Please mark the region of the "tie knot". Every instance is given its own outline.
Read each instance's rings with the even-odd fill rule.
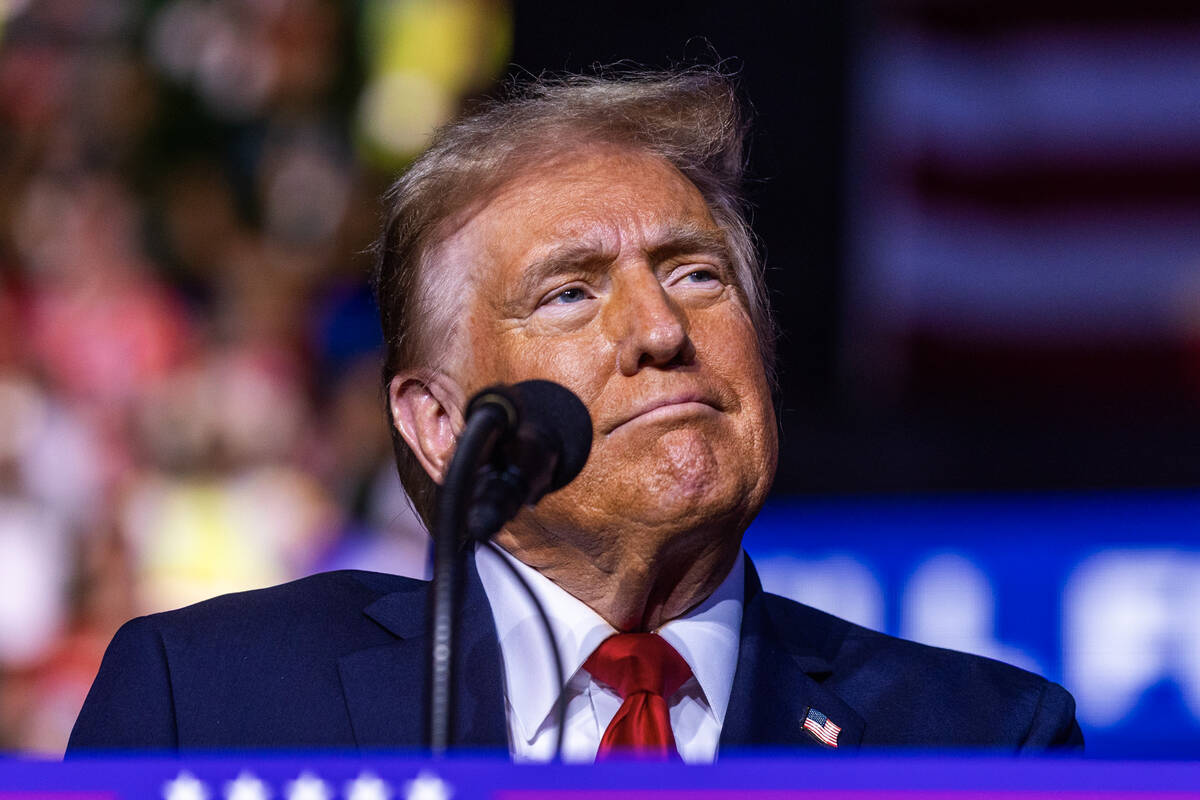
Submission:
[[[657,634],[641,633],[624,633],[611,636],[602,642],[586,661],[584,667],[596,680],[613,688],[623,699],[637,693],[648,693],[668,698],[674,694],[692,674],[691,669],[675,649]]]

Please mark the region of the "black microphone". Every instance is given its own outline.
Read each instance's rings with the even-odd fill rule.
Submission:
[[[490,415],[500,421],[500,430],[489,457],[480,468],[466,517],[466,533],[469,540],[486,541],[518,513],[522,506],[535,504],[545,495],[565,486],[579,474],[587,460],[592,442],[592,423],[586,407],[576,395],[561,385],[546,380],[530,380],[508,386],[496,385],[480,391],[467,406],[467,424],[477,415]]]
[[[568,484],[582,469],[590,452],[592,437],[591,419],[583,403],[567,389],[549,381],[535,380],[508,386],[493,386],[478,393],[468,405],[465,424],[439,489],[435,530],[428,649],[427,740],[433,755],[444,754],[452,741],[451,720],[453,716],[452,669],[461,559],[466,555],[464,545],[471,541],[486,541],[525,505],[537,502],[544,495]],[[525,587],[540,614],[553,652],[560,685],[565,678],[548,620],[535,595],[515,570],[518,582]],[[558,702],[559,738],[557,749],[560,753],[566,705]]]

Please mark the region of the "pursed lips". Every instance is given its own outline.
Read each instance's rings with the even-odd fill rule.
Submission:
[[[698,392],[688,392],[652,399],[638,405],[632,413],[620,417],[614,424],[610,424],[604,432],[606,435],[613,432],[627,423],[649,416],[664,416],[690,405],[704,406],[712,410],[720,410],[715,400],[709,395]]]

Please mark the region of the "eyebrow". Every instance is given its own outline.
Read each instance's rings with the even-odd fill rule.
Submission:
[[[543,283],[551,277],[566,273],[584,273],[589,275],[600,272],[604,266],[615,260],[617,256],[615,252],[598,244],[582,242],[575,242],[555,248],[548,254],[525,267],[510,296],[515,300],[522,300],[537,292]]]
[[[513,298],[525,298],[536,292],[549,277],[566,273],[596,274],[617,259],[617,253],[601,245],[583,242],[575,242],[559,247],[528,265],[514,287]],[[726,235],[721,229],[691,224],[680,224],[667,227],[657,236],[645,252],[652,267],[677,256],[688,254],[706,254],[714,256],[722,262],[722,266],[731,267],[733,259]]]
[[[687,254],[703,254],[715,256],[726,265],[732,265],[732,252],[729,246],[725,232],[718,228],[713,228],[692,224],[669,226],[647,252],[648,260],[655,265],[674,257]]]

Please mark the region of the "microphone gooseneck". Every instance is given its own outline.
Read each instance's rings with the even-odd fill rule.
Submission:
[[[455,633],[454,625],[455,611],[461,591],[459,562],[466,509],[460,498],[467,496],[480,457],[491,449],[504,427],[504,414],[502,408],[490,407],[468,420],[458,439],[455,451],[438,492],[433,545],[433,567],[430,591],[429,644],[428,655],[426,737],[431,752],[434,756],[444,754],[450,744],[450,720],[452,715],[451,670]]]
[[[438,493],[434,546],[427,705],[427,738],[432,754],[441,755],[450,746],[453,705],[452,686],[455,611],[461,589],[459,565],[467,542],[486,542],[524,506],[535,504],[546,494],[565,486],[582,470],[591,448],[592,424],[585,406],[570,390],[549,381],[534,380],[508,386],[498,385],[482,390],[469,402],[464,427]],[[549,641],[561,685],[565,678],[546,614],[529,589],[525,586],[539,613]],[[564,710],[560,702],[557,754],[561,754]]]

